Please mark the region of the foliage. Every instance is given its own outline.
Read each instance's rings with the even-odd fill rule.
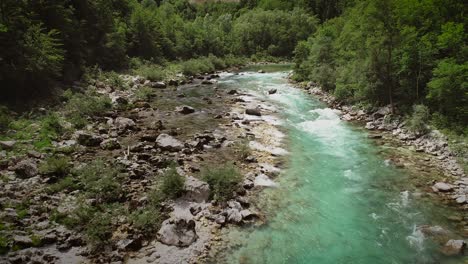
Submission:
[[[75,179],[71,176],[68,176],[61,179],[60,178],[58,182],[52,184],[47,187],[46,192],[50,194],[54,194],[65,190],[70,191],[72,191],[78,189],[79,187]]]
[[[411,131],[418,134],[423,134],[427,132],[428,131],[428,127],[427,125],[429,121],[430,117],[429,110],[425,105],[414,105],[413,108],[413,112],[409,119],[407,123],[407,126],[409,129]]]
[[[108,110],[112,107],[111,101],[109,97],[104,95],[98,95],[95,91],[89,90],[85,93],[74,93],[70,91],[64,93],[64,96],[67,100],[65,107],[65,113],[70,122],[77,128],[82,128],[86,123],[85,116],[92,116],[99,115]]]
[[[92,245],[94,249],[98,249],[109,243],[110,237],[111,239],[113,229],[111,220],[112,216],[109,212],[99,212],[94,214],[89,221],[86,226],[85,232],[88,242]]]
[[[212,168],[205,168],[202,173],[202,177],[210,186],[211,195],[214,199],[224,201],[229,200],[232,196],[238,185],[242,179],[242,176],[237,169],[237,168],[230,164],[226,164],[226,165],[218,167]]]
[[[162,176],[162,181],[161,190],[165,197],[174,199],[178,197],[183,193],[185,184],[185,177],[181,176],[177,171],[175,166],[171,166]]]
[[[39,170],[42,174],[54,175],[55,176],[61,177],[65,176],[69,173],[71,169],[70,160],[68,157],[62,156],[52,156],[48,158],[40,165]]]
[[[143,208],[145,209],[138,210],[134,212],[130,215],[130,220],[132,223],[134,228],[147,236],[154,234],[158,230],[161,223],[161,217],[159,212],[154,208]]]
[[[8,108],[7,108],[4,106],[0,106],[0,131],[4,131],[8,128],[10,123],[12,120],[12,119],[9,113]]]
[[[165,79],[165,73],[162,67],[158,65],[145,63],[146,64],[140,65],[137,68],[133,69],[133,73],[137,75],[142,76],[151,81],[161,81]]]
[[[97,160],[87,164],[83,167],[74,172],[79,180],[82,187],[85,192],[87,197],[95,199],[101,202],[111,202],[118,201],[124,193],[121,184],[124,176],[119,172],[120,167],[106,165],[103,160]]]

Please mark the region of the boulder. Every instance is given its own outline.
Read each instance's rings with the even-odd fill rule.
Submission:
[[[158,88],[162,89],[167,87],[166,83],[162,82],[153,82],[152,85],[153,88]]]
[[[241,212],[237,209],[228,209],[227,212],[227,218],[228,222],[232,223],[237,224],[241,223],[242,219],[242,217]]]
[[[446,183],[440,182],[436,183],[433,187],[433,189],[434,191],[447,192],[451,191],[453,188],[454,187]]]
[[[14,166],[14,170],[17,176],[21,178],[30,178],[36,176],[38,173],[38,169],[36,164],[33,160],[27,159],[21,161]]]
[[[229,90],[228,93],[229,95],[233,95],[238,93],[237,90],[233,89],[231,90]]]
[[[390,105],[387,106],[379,108],[376,112],[373,113],[373,118],[376,119],[380,118],[392,113],[392,110]]]
[[[157,137],[156,142],[156,146],[163,150],[174,152],[182,150],[183,146],[182,142],[169,135],[165,134],[161,134]]]
[[[179,113],[184,114],[190,114],[195,112],[195,109],[189,106],[183,105],[185,106],[182,106],[176,107],[176,111]]]
[[[277,93],[277,89],[270,89],[268,92],[268,94],[273,95],[271,94],[276,94]]]
[[[179,81],[175,79],[170,79],[168,84],[171,86],[178,86],[179,85]]]
[[[208,201],[210,194],[210,189],[208,183],[202,181],[191,176],[186,179],[185,186],[185,190],[186,192],[184,196],[184,199],[195,202],[199,203]]]
[[[20,247],[21,248],[31,247],[33,244],[33,243],[32,239],[28,236],[15,235],[14,237],[13,235],[13,241],[15,245]]]
[[[240,211],[240,213],[242,217],[243,220],[248,221],[252,220],[258,217],[257,214],[254,213],[247,209]]]
[[[265,71],[263,70],[258,70],[258,73],[265,73]]]
[[[115,127],[119,130],[124,131],[122,130],[132,129],[136,126],[135,122],[131,119],[123,117],[117,117],[114,122]]]
[[[259,109],[257,108],[249,108],[245,110],[245,113],[248,115],[261,116],[261,113]]]
[[[17,142],[13,140],[9,141],[0,141],[0,148],[5,150],[9,150],[13,149],[14,145],[15,146]]]
[[[464,251],[466,247],[466,244],[464,240],[455,240],[451,239],[446,243],[442,249],[442,253],[445,255],[450,256],[463,255]]]
[[[93,147],[91,146],[97,146],[102,142],[102,138],[97,135],[88,132],[82,131],[78,131],[74,133],[77,140],[77,142],[81,145]]]
[[[163,222],[161,227],[157,235],[158,240],[162,243],[168,245],[182,247],[186,247],[190,245],[196,241],[198,237],[195,230],[195,222],[192,220],[179,219],[173,220],[175,219],[168,219]]]
[[[102,141],[100,145],[102,149],[107,150],[111,150],[120,149],[121,147],[121,146],[117,139],[113,138],[109,139],[107,139],[103,141]]]

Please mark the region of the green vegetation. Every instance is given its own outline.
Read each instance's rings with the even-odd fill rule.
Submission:
[[[52,156],[48,158],[40,165],[39,170],[42,174],[52,175],[60,177],[64,177],[65,176],[70,172],[71,168],[70,160],[68,157],[62,156]]]
[[[87,93],[75,93],[69,90],[64,92],[63,97],[66,99],[65,112],[67,118],[76,128],[80,128],[84,127],[87,123],[86,116],[98,116],[108,110],[112,107],[111,101],[108,96],[99,95],[94,91],[90,89],[85,92]]]
[[[211,195],[213,199],[221,201],[226,201],[232,198],[233,194],[237,188],[239,183],[242,179],[242,176],[235,166],[230,164],[226,164],[218,167],[210,168],[205,168],[202,172],[202,178],[210,185]]]
[[[408,121],[407,126],[410,130],[411,131],[419,134],[423,134],[427,132],[428,128],[427,124],[429,121],[430,116],[429,114],[429,110],[426,106],[422,105],[417,105],[413,106],[413,112]]]
[[[311,80],[317,82],[322,88],[335,94],[337,98],[352,103],[366,103],[375,106],[398,103],[402,109],[410,109],[412,104],[425,104],[433,115],[434,124],[441,128],[448,127],[460,133],[465,133],[468,126],[468,87],[466,81],[468,77],[466,20],[463,16],[467,8],[462,1],[371,0],[358,1],[346,8],[343,15],[326,21],[318,29],[307,41],[301,42],[296,46],[295,53],[296,70],[294,78],[298,80]]]
[[[165,197],[174,199],[179,197],[183,193],[185,184],[185,177],[181,176],[177,171],[175,166],[171,166],[162,176],[163,177],[162,181],[161,190],[162,193]]]

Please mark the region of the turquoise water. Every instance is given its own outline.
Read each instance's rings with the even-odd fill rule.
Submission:
[[[275,179],[279,184],[278,188],[265,190],[260,196],[259,205],[267,215],[268,222],[260,227],[242,227],[229,233],[229,252],[222,262],[233,263],[385,263],[459,263],[459,259],[445,259],[428,238],[414,228],[419,225],[447,225],[440,216],[448,214],[449,210],[417,198],[405,172],[389,165],[379,153],[381,149],[368,140],[365,131],[341,121],[335,112],[303,91],[290,87],[285,78],[287,73],[274,71],[263,74],[252,72],[224,77],[220,81],[220,88],[235,88],[254,94],[278,108],[279,115],[283,122],[282,129],[287,136],[285,147],[290,153],[287,158],[287,165],[281,176]],[[279,89],[276,95],[267,95],[267,91],[272,88]]]

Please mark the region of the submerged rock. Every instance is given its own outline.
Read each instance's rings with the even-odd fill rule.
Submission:
[[[190,114],[195,112],[195,109],[189,106],[183,105],[185,106],[182,106],[176,107],[176,112],[183,114]]]
[[[276,94],[277,93],[277,89],[272,89],[268,91],[268,94],[273,95],[271,94]]]
[[[466,244],[464,240],[455,240],[451,239],[446,243],[442,249],[442,253],[448,256],[464,255],[463,254],[466,247]]]

